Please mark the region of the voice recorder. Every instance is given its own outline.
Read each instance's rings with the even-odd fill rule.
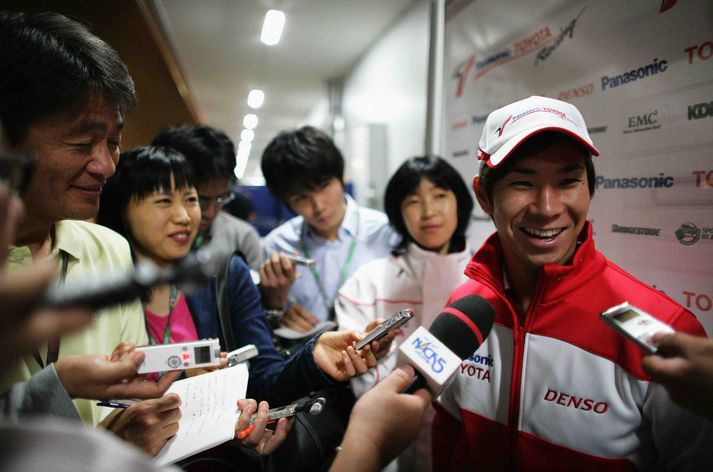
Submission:
[[[142,374],[175,370],[181,370],[200,367],[219,366],[221,359],[220,354],[221,350],[218,338],[169,344],[161,344],[137,347],[137,351],[144,352],[145,356],[143,363],[139,366],[138,373]]]

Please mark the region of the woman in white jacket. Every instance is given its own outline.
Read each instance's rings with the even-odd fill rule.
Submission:
[[[473,201],[467,186],[456,170],[440,157],[412,157],[403,163],[389,181],[385,194],[385,210],[391,224],[401,237],[401,241],[388,258],[378,259],[361,266],[339,290],[335,306],[336,316],[340,329],[365,331],[367,326],[374,321],[387,318],[399,310],[410,308],[414,311],[414,318],[401,328],[402,333],[395,338],[388,353],[382,355],[374,369],[351,381],[355,396],[360,396],[375,385],[395,368],[398,343],[407,337],[419,326],[428,327],[444,307],[452,290],[465,281],[464,270],[471,256],[465,241],[465,234],[473,207]],[[430,470],[430,426],[432,411],[425,418],[418,439],[399,459],[399,470]]]

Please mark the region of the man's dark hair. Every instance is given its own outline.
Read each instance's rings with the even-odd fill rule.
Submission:
[[[121,153],[115,174],[107,180],[100,197],[100,206],[97,218],[97,223],[109,227],[132,242],[132,238],[125,220],[126,211],[131,201],[140,201],[158,191],[171,189],[171,178],[173,177],[175,188],[179,189],[196,186],[196,180],[190,165],[182,154],[172,148],[152,146],[143,146],[129,149]]]
[[[89,32],[85,26],[56,13],[42,13],[31,15],[15,12],[0,12],[0,118],[10,144],[15,146],[24,140],[29,129],[37,120],[82,109],[93,94],[98,92],[115,101],[122,113],[136,105],[137,99],[133,82],[126,67],[112,48],[103,41]]]
[[[344,159],[341,153],[329,136],[323,132],[311,126],[305,126],[293,131],[284,131],[277,135],[268,145],[262,155],[261,166],[267,187],[276,198],[283,203],[287,203],[288,198],[295,194],[316,189],[323,183],[335,177],[342,183],[344,170]]]
[[[401,205],[405,198],[414,193],[424,177],[431,181],[436,187],[452,191],[456,197],[458,223],[452,239],[464,241],[466,231],[470,221],[474,203],[467,186],[458,172],[445,160],[436,156],[421,156],[408,159],[400,166],[388,182],[385,192],[384,199],[385,212],[392,226],[401,237],[397,251],[404,249],[408,242],[412,240],[405,223],[401,209]]]
[[[564,134],[554,131],[544,131],[528,139],[513,151],[513,154],[508,157],[502,165],[493,169],[483,162],[481,165],[479,175],[479,186],[485,193],[489,202],[492,202],[493,190],[497,182],[510,172],[516,162],[524,156],[531,154],[540,152],[550,146],[561,140],[569,140],[576,144],[582,151],[582,155],[585,156],[585,166],[587,177],[590,197],[594,196],[596,185],[596,174],[591,154],[582,146],[576,141]]]
[[[171,127],[160,132],[152,141],[152,145],[171,147],[184,155],[191,165],[198,181],[199,185],[216,179],[227,179],[232,183],[235,179],[234,169],[236,165],[236,152],[234,144],[224,132],[208,126],[192,126]]]

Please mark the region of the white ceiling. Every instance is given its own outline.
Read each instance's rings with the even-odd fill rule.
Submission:
[[[374,42],[404,13],[419,0],[152,0],[151,4],[181,71],[199,116],[204,123],[224,130],[237,144],[245,113],[255,112],[259,118],[246,175],[255,175],[263,148],[278,131],[296,127],[306,123],[310,114],[319,106],[326,107],[326,80],[343,77]],[[280,44],[266,47],[259,39],[265,12],[271,8],[281,9],[287,17]],[[254,112],[246,104],[248,93],[253,87],[265,91],[264,107]]]

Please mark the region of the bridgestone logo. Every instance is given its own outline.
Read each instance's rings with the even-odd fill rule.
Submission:
[[[623,233],[640,235],[660,237],[661,229],[659,228],[635,227],[622,226],[614,224],[612,226],[612,233]]]

